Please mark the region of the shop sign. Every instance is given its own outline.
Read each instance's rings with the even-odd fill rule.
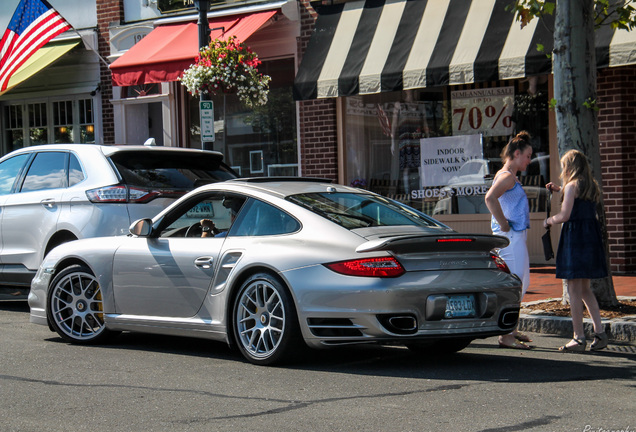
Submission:
[[[486,194],[491,186],[485,185],[472,185],[470,186],[451,186],[430,188],[415,190],[411,191],[411,199],[415,200],[430,199],[440,199],[449,198],[455,196],[460,197],[481,196]]]
[[[195,7],[194,0],[157,0],[157,6],[158,10],[163,13],[168,13],[186,9],[192,9]]]
[[[169,13],[183,10],[188,9],[195,9],[197,1],[193,0],[157,0],[157,7],[160,12],[165,13]],[[226,0],[208,0],[209,5],[213,5],[227,3],[232,1]]]
[[[486,136],[509,136],[512,132],[512,116],[514,105],[514,86],[507,87],[451,91],[453,135],[479,134]]]
[[[122,53],[138,43],[153,30],[153,26],[135,26],[123,30],[111,36],[110,42],[111,46],[111,53]]]
[[[421,189],[432,186],[484,184],[484,165],[482,139],[481,135],[464,135],[447,137],[425,138],[420,140],[421,170]]]

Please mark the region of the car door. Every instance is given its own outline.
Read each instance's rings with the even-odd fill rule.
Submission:
[[[29,152],[24,154],[20,154],[5,160],[0,163],[0,226],[2,226],[2,221],[5,210],[5,205],[7,198],[13,191],[17,180],[20,176],[25,164],[28,160],[30,156]],[[5,262],[2,256],[3,246],[2,230],[0,228],[0,263]]]
[[[68,153],[56,151],[44,151],[37,153],[30,163],[21,184],[17,186],[16,192],[7,196],[3,206],[2,222],[3,260],[4,265],[13,264],[17,266],[14,270],[19,273],[19,267],[23,266],[30,270],[36,270],[41,261],[47,240],[55,231],[62,204],[62,195],[67,184],[66,168]]]
[[[114,255],[113,272],[113,290],[117,313],[133,315],[155,316],[175,318],[185,318],[194,316],[201,307],[217,269],[218,261],[225,238],[221,236],[203,236],[199,222],[203,219],[211,219],[221,228],[230,223],[229,211],[223,205],[223,196],[211,196],[209,193],[197,196],[180,206],[163,218],[155,228],[155,232],[149,237],[132,238],[121,246]]]

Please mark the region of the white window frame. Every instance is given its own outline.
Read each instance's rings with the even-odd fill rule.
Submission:
[[[30,140],[29,129],[33,126],[29,125],[28,106],[32,104],[45,104],[47,120],[46,122],[47,134],[47,143],[52,143],[54,139],[54,133],[56,125],[54,123],[54,103],[58,102],[71,101],[72,105],[72,122],[73,132],[73,143],[81,143],[79,130],[82,126],[93,125],[94,129],[95,142],[98,143],[98,137],[101,136],[99,120],[101,117],[101,107],[97,98],[87,93],[83,94],[72,95],[34,99],[14,100],[1,106],[3,123],[2,126],[2,153],[5,154],[9,152],[8,144],[5,140],[7,131],[16,128],[10,128],[5,123],[5,110],[12,106],[22,106],[22,114],[23,146],[26,147],[33,145]],[[91,100],[92,105],[93,123],[80,123],[79,108],[79,100]]]

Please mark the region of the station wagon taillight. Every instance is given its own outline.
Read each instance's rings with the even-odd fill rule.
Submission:
[[[351,276],[374,277],[384,277],[384,278],[401,276],[405,271],[401,264],[394,257],[384,257],[380,258],[375,258],[359,259],[326,264],[326,267],[338,273]]]
[[[122,185],[116,185],[90,190],[86,192],[89,200],[94,203],[146,203],[156,198],[161,197],[178,198],[185,193],[181,191],[173,191],[151,190],[142,188],[130,187]]]

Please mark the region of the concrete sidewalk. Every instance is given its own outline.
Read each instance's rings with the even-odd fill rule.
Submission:
[[[523,303],[533,303],[562,297],[562,281],[555,277],[555,266],[532,266],[529,289],[523,299]],[[541,315],[522,314],[519,321],[519,330],[547,334],[552,334],[570,338],[573,332],[571,318]],[[608,334],[611,342],[636,344],[636,316],[613,319],[604,319],[605,330]],[[613,275],[614,288],[618,298],[627,297],[636,298],[636,275]],[[590,318],[585,318],[584,323],[587,336],[592,336],[593,328]]]

